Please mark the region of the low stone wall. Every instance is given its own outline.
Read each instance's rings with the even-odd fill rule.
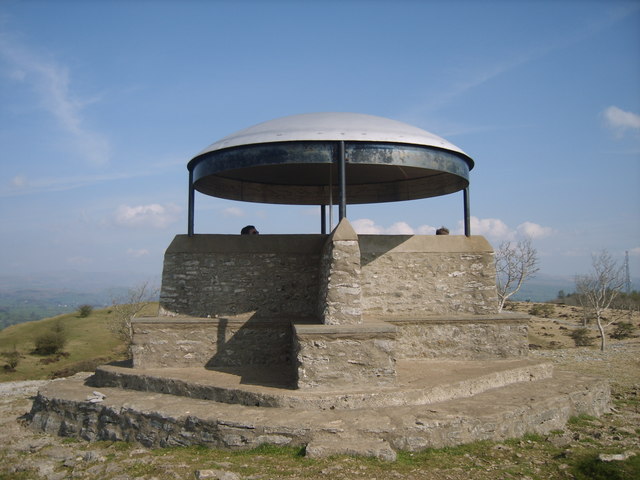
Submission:
[[[395,360],[396,344],[396,327],[382,323],[373,325],[349,325],[345,326],[327,325],[294,325],[294,351],[297,374],[296,385],[298,389],[335,388],[344,385],[358,385],[377,386],[392,385],[396,378]]]
[[[431,315],[472,314],[484,315],[497,313],[496,274],[492,247],[482,236],[420,236],[398,235],[359,235],[361,258],[362,315],[422,316]]]
[[[481,236],[356,235],[344,219],[332,235],[214,235],[176,236],[165,255],[160,303],[161,315],[186,315],[198,317],[266,317],[285,316],[315,318],[323,324],[358,324],[360,315],[424,316],[431,315],[471,314],[485,315],[498,313],[493,252],[490,244]]]
[[[291,332],[291,322],[287,319],[275,319],[253,318],[246,321],[234,319],[178,318],[140,318],[132,320],[133,334],[133,342],[132,349],[134,368],[181,367],[263,365],[290,364],[292,339]]]
[[[320,254],[326,235],[197,235],[193,236],[177,235],[165,253],[160,301],[161,315],[186,315],[198,317],[252,317],[297,316],[310,317],[316,314],[318,288],[318,269]]]
[[[386,318],[387,322],[397,327],[397,359],[439,359],[474,360],[523,357],[528,355],[528,323],[529,316],[515,313],[480,316],[437,316],[418,318]]]

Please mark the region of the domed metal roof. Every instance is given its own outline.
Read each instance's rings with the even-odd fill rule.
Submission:
[[[193,188],[204,194],[235,200],[266,203],[312,205],[334,204],[339,194],[340,157],[343,158],[346,204],[400,201],[449,194],[466,188],[469,183],[469,172],[474,166],[473,160],[459,148],[445,140],[422,129],[390,119],[369,115],[350,113],[313,113],[285,117],[265,122],[230,135],[212,144],[188,163]]]

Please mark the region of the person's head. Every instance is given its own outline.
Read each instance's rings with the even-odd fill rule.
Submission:
[[[259,234],[258,230],[252,225],[248,225],[244,227],[243,227],[241,231],[241,234],[244,235],[248,235]]]
[[[449,230],[445,227],[443,226],[436,230],[436,235],[447,235],[449,234]]]

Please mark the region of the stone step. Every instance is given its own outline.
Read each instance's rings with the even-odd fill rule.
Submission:
[[[244,406],[158,393],[103,387],[95,393],[96,388],[86,384],[86,377],[77,376],[48,384],[40,390],[29,416],[33,428],[53,434],[77,437],[88,440],[136,441],[148,447],[199,445],[228,449],[252,448],[264,443],[295,446],[310,446],[312,454],[337,453],[351,453],[350,444],[342,442],[350,437],[362,442],[358,449],[359,453],[382,457],[391,454],[385,449],[416,451],[429,447],[444,447],[488,439],[497,441],[521,436],[526,433],[543,433],[562,428],[571,416],[582,414],[601,415],[609,409],[609,387],[606,381],[559,371],[552,377],[533,382],[521,382],[487,390],[467,398],[459,398],[427,405],[373,408],[352,410],[345,409],[323,410],[299,408],[267,408]],[[335,446],[328,448],[333,437]]]
[[[295,390],[288,388],[286,366],[281,366],[209,369],[203,368],[168,368],[150,369],[130,368],[114,365],[100,366],[89,383],[96,388],[109,387],[154,392],[240,405],[279,408],[300,408],[324,410],[403,406],[410,405],[426,405],[451,399],[469,397],[488,390],[520,382],[531,382],[551,377],[553,368],[551,363],[538,360],[516,359],[515,360],[473,361],[399,360],[396,366],[397,376],[395,385],[383,387],[342,386],[338,389]]]
[[[314,436],[310,442],[306,445],[305,452],[305,456],[312,458],[322,458],[337,455],[351,455],[377,458],[384,461],[395,461],[397,457],[396,453],[391,447],[387,441],[370,435],[366,437],[361,435],[356,435],[349,433],[336,433],[324,432]]]

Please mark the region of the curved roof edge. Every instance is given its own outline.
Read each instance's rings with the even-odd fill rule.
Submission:
[[[402,122],[382,117],[364,114],[340,112],[327,112],[323,113],[311,113],[287,116],[257,124],[227,136],[217,141],[196,155],[196,157],[214,151],[245,145],[264,143],[295,141],[353,141],[399,143],[434,147],[459,153],[468,158],[473,166],[473,160],[463,150],[444,139],[425,130]]]

